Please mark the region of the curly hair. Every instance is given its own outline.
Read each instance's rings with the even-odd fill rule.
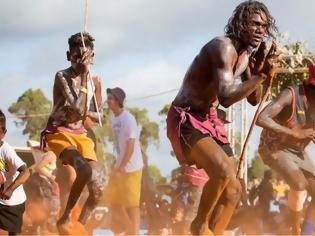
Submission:
[[[6,129],[6,119],[5,115],[0,108],[0,126],[3,130],[4,132]]]
[[[83,46],[82,40],[81,36],[81,32],[80,32],[73,35],[68,39],[69,49],[71,50],[73,48],[78,46],[81,47]],[[95,40],[89,33],[85,32],[83,33],[84,42],[86,47],[90,47],[93,51],[94,47],[94,43],[93,43]]]
[[[269,12],[268,8],[262,3],[257,1],[248,0],[238,5],[233,12],[233,14],[228,21],[228,23],[225,28],[225,35],[230,38],[236,40],[238,40],[242,38],[243,33],[247,32],[250,20],[250,16],[254,13],[261,11],[265,13],[267,20],[267,36],[272,37],[270,38],[275,38],[275,34],[279,31],[278,30],[275,24],[275,20],[271,15]]]

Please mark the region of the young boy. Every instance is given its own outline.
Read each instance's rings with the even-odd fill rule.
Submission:
[[[6,119],[4,114],[0,109],[0,172],[2,177],[0,187],[0,235],[3,230],[8,232],[9,235],[15,235],[21,231],[23,215],[25,208],[26,195],[25,195],[22,184],[27,180],[30,174],[28,169],[26,165],[17,155],[13,148],[7,143],[3,140],[6,132]]]
[[[71,166],[75,170],[76,176],[71,188],[66,206],[57,224],[58,229],[61,234],[71,234],[71,230],[76,227],[70,222],[70,215],[78,200],[85,186],[87,186],[89,191],[89,196],[83,207],[78,220],[81,224],[85,225],[90,215],[102,196],[103,188],[105,184],[105,177],[103,169],[97,160],[93,141],[87,136],[84,124],[90,121],[95,121],[99,122],[100,116],[97,112],[92,112],[90,108],[92,102],[97,111],[102,111],[101,81],[98,76],[90,73],[90,65],[92,64],[94,56],[94,39],[89,33],[78,33],[71,36],[68,41],[69,47],[67,54],[67,58],[71,65],[66,69],[57,72],[55,78],[53,90],[53,110],[49,118],[47,126],[45,130],[42,134],[42,145],[46,141],[50,149],[63,164]]]

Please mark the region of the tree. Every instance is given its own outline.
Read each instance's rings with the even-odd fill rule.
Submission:
[[[159,145],[159,127],[157,123],[153,121],[151,121],[148,117],[148,112],[146,109],[134,108],[128,108],[129,112],[133,114],[137,122],[141,129],[140,134],[140,141],[143,151],[146,151],[149,144],[151,142],[155,145]]]
[[[166,116],[171,106],[170,104],[165,104],[167,105],[163,105],[165,106],[160,110],[158,114],[161,116]]]
[[[151,121],[148,117],[148,112],[146,109],[134,108],[127,108],[127,109],[135,118],[140,129],[140,141],[142,148],[142,149],[145,153],[149,144],[152,143],[156,145],[160,144],[159,143],[159,127],[157,123],[153,121]],[[104,145],[106,146],[106,142],[113,142],[113,137],[112,130],[110,122],[110,112],[108,108],[105,108],[103,112],[104,114],[103,126],[98,128],[96,132],[102,141],[104,141]]]
[[[148,171],[150,176],[155,184],[159,184],[164,183],[166,182],[166,178],[162,176],[158,167],[154,165],[149,165],[148,167]]]
[[[249,177],[250,179],[255,178],[262,178],[264,176],[264,172],[270,168],[266,165],[265,165],[257,151],[255,152],[255,156],[252,160],[251,163],[251,167],[249,169]]]
[[[43,93],[40,89],[33,90],[29,89],[21,95],[16,102],[15,102],[8,108],[9,112],[17,116],[17,118],[20,120],[15,123],[17,127],[24,126],[23,134],[28,134],[29,139],[39,140],[40,136],[40,132],[45,126],[47,122],[47,119],[52,107],[52,103]]]

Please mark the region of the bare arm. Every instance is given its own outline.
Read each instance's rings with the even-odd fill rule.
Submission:
[[[97,104],[95,104],[98,108],[99,113],[101,118],[103,117],[102,100],[101,89],[101,83],[99,78],[95,78],[97,79],[93,79],[93,82],[95,86],[95,93]],[[99,122],[99,117],[97,111],[97,110],[95,111],[89,111],[88,113],[88,117],[89,117],[95,122]],[[92,99],[94,99],[93,97]]]
[[[214,77],[216,78],[218,87],[218,98],[220,102],[224,107],[228,107],[238,101],[248,96],[254,92],[267,77],[267,76],[263,74],[253,75],[251,79],[244,82],[240,84],[235,84],[234,72],[234,68],[238,55],[233,45],[229,43],[223,42],[218,42],[218,55],[215,68],[214,69]]]
[[[284,89],[280,94],[276,99],[276,100],[267,105],[260,114],[257,121],[257,125],[267,129],[273,130],[274,132],[283,134],[299,139],[312,138],[314,134],[314,130],[312,129],[307,129],[299,131],[290,129],[275,122],[273,118],[275,118],[285,107],[290,106],[291,106],[293,100],[293,96],[289,89]]]
[[[45,152],[43,160],[35,166],[35,171],[42,175],[47,177],[50,180],[54,180],[55,178],[55,176],[54,176],[46,170],[45,169],[44,167],[51,162],[55,162],[56,160],[55,154],[52,152],[50,151],[46,153]]]
[[[17,171],[21,172],[19,174],[12,184],[7,187],[5,191],[1,194],[0,198],[7,200],[11,197],[14,190],[21,185],[26,182],[30,175],[29,169],[28,169],[26,165],[22,165]]]
[[[118,170],[123,171],[124,171],[124,169],[128,162],[129,162],[134,151],[135,139],[133,138],[129,138],[127,141],[127,145],[124,155],[123,159],[119,167],[118,166]]]
[[[259,85],[248,97],[247,95],[247,100],[250,104],[254,106],[258,104],[259,103],[261,99],[262,89],[262,85]],[[249,67],[247,67],[247,68],[241,78],[242,78],[242,82],[244,82],[252,78],[252,75]]]
[[[81,78],[81,88],[78,97],[74,96],[73,95],[65,77],[64,76],[62,72],[58,72],[56,75],[55,80],[55,84],[56,88],[60,90],[62,94],[72,109],[77,112],[80,116],[83,116],[85,112],[86,107],[87,95],[86,91],[84,88],[86,89],[87,85],[87,74],[82,75]]]

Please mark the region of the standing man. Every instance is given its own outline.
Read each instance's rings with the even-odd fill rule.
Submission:
[[[191,234],[199,235],[206,231],[208,218],[216,220],[210,222],[212,231],[216,234],[222,234],[228,223],[241,194],[241,186],[235,175],[235,167],[233,161],[225,151],[230,149],[226,134],[221,128],[217,128],[216,123],[219,118],[209,113],[217,99],[222,106],[227,107],[246,97],[251,104],[256,105],[260,100],[260,91],[262,83],[274,75],[275,69],[273,65],[276,59],[275,53],[276,49],[275,44],[266,53],[266,45],[263,41],[264,37],[273,36],[273,32],[276,30],[275,21],[264,4],[257,1],[245,1],[236,7],[225,29],[225,36],[214,38],[203,47],[192,63],[186,74],[180,90],[172,104],[167,119],[167,133],[177,158],[180,164],[196,165],[206,171],[210,178],[203,189],[197,214],[191,225]],[[220,211],[216,211],[217,216],[213,217],[213,210],[219,201],[223,206]],[[240,84],[235,80],[239,77],[243,80]]]
[[[63,164],[72,166],[76,173],[76,177],[72,185],[67,203],[64,212],[56,224],[60,233],[65,234],[71,233],[70,224],[70,216],[71,212],[78,200],[85,185],[87,185],[89,192],[89,196],[83,207],[82,211],[79,217],[79,222],[85,224],[92,211],[100,199],[104,182],[104,174],[97,161],[93,141],[87,137],[84,122],[100,119],[96,112],[90,112],[91,100],[100,112],[102,103],[100,78],[96,75],[90,74],[90,65],[93,61],[94,53],[94,38],[87,33],[78,33],[71,36],[68,41],[69,47],[67,54],[67,58],[72,65],[68,68],[60,71],[56,73],[53,91],[53,110],[49,118],[47,126],[42,135],[49,147],[61,161]]]
[[[307,145],[310,141],[315,140],[315,66],[310,67],[309,80],[301,85],[297,85],[284,89],[275,100],[270,103],[261,113],[256,124],[264,128],[261,134],[261,138],[258,151],[264,162],[272,169],[281,174],[290,187],[288,199],[288,205],[291,211],[292,223],[292,234],[296,235],[301,233],[300,226],[301,213],[303,209],[303,205],[305,198],[304,190],[308,190],[308,192],[312,197],[312,201],[307,212],[302,230],[302,234],[312,234],[315,230],[315,166],[309,159],[304,150]]]
[[[136,121],[133,115],[124,110],[123,104],[125,97],[125,92],[119,87],[111,89],[107,89],[107,103],[109,108],[113,113],[114,115],[111,120],[115,148],[117,154],[115,166],[108,185],[106,193],[107,203],[111,208],[112,212],[112,230],[118,233],[124,232],[128,235],[137,235],[139,231],[140,217],[140,210],[139,208],[143,162],[139,138],[139,132]]]

